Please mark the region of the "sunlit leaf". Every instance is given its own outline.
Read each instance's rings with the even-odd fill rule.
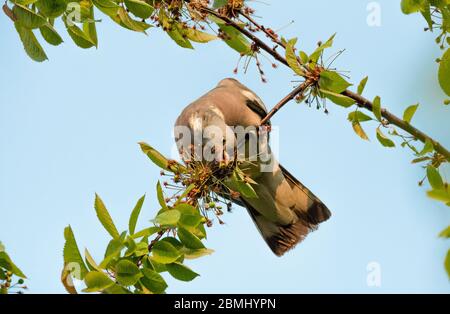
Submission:
[[[380,128],[377,128],[376,133],[377,138],[380,143],[385,147],[389,147],[390,148],[395,147],[395,143],[385,135],[382,132]]]
[[[444,183],[441,176],[439,172],[436,168],[432,166],[428,166],[427,169],[427,177],[430,184],[433,189],[437,190],[444,189]]]
[[[408,123],[410,123],[419,105],[420,104],[416,104],[416,105],[409,106],[404,112],[403,116],[403,120]]]
[[[183,281],[191,281],[196,278],[199,274],[193,271],[188,267],[183,264],[175,262],[176,263],[167,264],[166,266],[169,273],[176,279]]]
[[[31,29],[29,29],[23,26],[18,22],[15,22],[14,24],[17,31],[22,42],[24,48],[28,56],[33,60],[38,62],[42,62],[48,59],[42,47],[35,36]]]
[[[114,239],[118,239],[120,236],[118,231],[108,211],[101,198],[96,194],[95,197],[95,202],[94,207],[98,218],[101,223],[105,229]]]
[[[368,80],[368,77],[365,77],[359,84],[357,89],[357,93],[361,95],[362,95]]]

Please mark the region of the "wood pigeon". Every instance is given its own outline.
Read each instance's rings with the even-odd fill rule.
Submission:
[[[276,255],[280,256],[303,240],[309,232],[317,229],[319,223],[326,221],[332,215],[327,207],[308,189],[274,159],[269,171],[254,171],[254,167],[250,178],[257,183],[252,186],[258,197],[246,197],[241,195],[234,202],[247,208],[250,215],[267,244]],[[255,93],[235,79],[228,78],[223,80],[213,89],[186,107],[179,116],[175,124],[175,128],[180,127],[187,128],[194,134],[204,131],[206,126],[213,126],[225,133],[230,132],[231,127],[239,126],[246,127],[252,126],[259,127],[261,121],[267,114],[267,109],[261,100]],[[178,147],[180,138],[175,134]],[[267,148],[271,155],[270,147]]]

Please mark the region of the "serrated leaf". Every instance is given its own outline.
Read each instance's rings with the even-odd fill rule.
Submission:
[[[117,18],[118,11],[120,7],[118,4],[113,1],[107,0],[92,0],[93,4],[102,12],[113,19],[113,20],[117,22],[119,21]]]
[[[143,276],[141,272],[136,264],[128,260],[120,260],[115,266],[115,270],[116,278],[119,283],[120,284],[124,286],[131,286],[133,285]]]
[[[47,23],[47,20],[42,16],[36,13],[27,7],[20,4],[15,4],[12,10],[14,15],[17,19],[16,23],[20,23],[20,25],[28,29],[33,29],[38,28],[42,26]]]
[[[439,172],[436,168],[432,166],[428,166],[427,169],[427,177],[430,184],[433,189],[438,190],[444,189],[444,183],[441,176]]]
[[[88,267],[90,271],[101,271],[100,267],[97,264],[87,249],[85,249],[85,260]]]
[[[40,13],[47,17],[51,18],[55,18],[63,14],[66,9],[68,1],[64,0],[40,0],[36,2],[35,3],[35,4],[38,9]]]
[[[294,46],[292,41],[290,41],[286,46],[286,62],[287,60],[289,66],[296,74],[300,76],[304,76],[305,74],[298,61],[294,50]]]
[[[186,247],[190,249],[204,249],[205,247],[204,245],[199,238],[187,230],[187,229],[180,227],[178,229],[178,236],[180,240],[183,244]]]
[[[47,24],[39,28],[40,32],[42,36],[46,41],[47,42],[52,45],[57,46],[63,42],[63,40],[61,37],[54,28],[53,26],[47,23]]]
[[[144,277],[141,278],[140,281],[144,286],[152,292],[156,294],[160,294],[164,292],[167,288],[167,284],[163,277],[155,271],[148,268],[144,268],[142,271]]]
[[[336,93],[331,91],[323,90],[321,88],[320,92],[322,95],[330,100],[334,103],[343,107],[347,108],[356,103],[353,99],[341,94]]]
[[[166,266],[168,271],[174,278],[179,280],[188,282],[193,280],[194,279],[199,276],[199,274],[193,271],[188,267],[183,264],[177,262],[175,263],[167,264]]]
[[[368,80],[368,79],[367,75],[364,79],[362,79],[358,86],[357,91],[358,94],[361,95],[363,94],[364,90]]]
[[[321,89],[322,89],[336,93],[340,94],[341,93],[347,89],[347,88],[352,85],[349,83],[340,75],[337,72],[325,70],[320,73],[319,85]]]
[[[120,236],[118,231],[108,211],[101,198],[96,194],[95,195],[95,202],[94,207],[98,218],[101,223],[107,232],[115,239],[119,239]]]
[[[231,26],[222,23],[218,23],[219,29],[225,34],[225,38],[223,39],[227,45],[242,55],[251,55],[252,53],[251,47],[251,43],[237,30]]]
[[[181,214],[178,210],[166,210],[157,215],[155,219],[154,220],[155,223],[160,225],[163,226],[176,226],[180,218]]]
[[[145,200],[145,195],[141,197],[136,204],[130,216],[129,221],[129,231],[130,235],[133,235],[135,233],[135,229],[139,215],[141,211],[143,204]]]
[[[33,60],[38,62],[42,62],[48,59],[42,47],[35,36],[31,29],[29,29],[23,26],[18,22],[15,22],[14,24],[17,31],[22,42],[24,48],[28,56]]]
[[[182,251],[183,252],[186,259],[194,259],[209,255],[210,255],[215,252],[213,251],[215,250],[207,249],[208,248],[200,249],[195,249],[183,248]]]
[[[84,49],[87,49],[95,46],[95,44],[90,37],[90,36],[77,26],[75,24],[71,25],[67,23],[65,23],[67,31],[69,35],[77,46]]]
[[[0,269],[2,268],[13,273],[15,275],[22,278],[26,278],[25,274],[16,266],[9,256],[5,251],[1,251],[3,252],[0,252]]]
[[[85,284],[86,284],[87,288],[84,289],[83,292],[97,292],[102,291],[114,285],[114,281],[108,277],[105,273],[96,271],[90,271],[86,276],[84,280]]]
[[[146,19],[150,17],[154,11],[154,8],[150,5],[144,1],[138,0],[125,0],[125,4],[128,10],[136,16],[143,19]]]
[[[172,160],[170,161],[155,149],[149,145],[143,142],[139,143],[141,149],[154,164],[163,169],[169,171],[173,172],[178,171],[184,171],[185,169],[183,166],[176,162]]]
[[[118,10],[118,14],[120,21],[120,25],[128,29],[138,32],[144,32],[145,34],[145,30],[146,30],[152,26],[144,22],[138,21],[135,20],[130,17],[127,12],[124,8],[120,7]]]
[[[410,106],[404,111],[403,116],[403,120],[408,123],[410,123],[419,105],[420,104],[417,104],[415,105]]]
[[[183,30],[184,35],[190,40],[199,43],[207,43],[211,41],[216,40],[218,37],[214,35],[204,32],[190,28]]]
[[[376,96],[373,101],[373,113],[379,122],[382,118],[381,109],[381,98],[378,96]]]
[[[75,270],[71,274],[75,279],[83,280],[84,276],[89,272],[84,262],[79,250],[72,230],[70,226],[69,226],[64,229],[64,235],[65,241],[63,253],[65,267],[68,265]]]
[[[158,241],[153,245],[152,250],[152,259],[159,263],[163,264],[167,264],[175,262],[178,258],[182,256],[182,253],[178,250],[170,243],[166,241]]]
[[[378,141],[385,147],[389,147],[390,148],[395,147],[395,143],[390,139],[384,135],[380,129],[381,128],[377,128],[376,134],[377,136]]]

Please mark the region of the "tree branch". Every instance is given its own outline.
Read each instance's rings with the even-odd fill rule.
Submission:
[[[305,81],[297,87],[280,101],[277,105],[275,105],[271,111],[262,119],[260,124],[263,125],[267,124],[267,123],[282,107],[293,99],[298,95],[301,94],[310,87],[313,83],[309,81]]]
[[[427,139],[433,144],[435,151],[444,156],[450,162],[450,152],[438,142],[415,127],[399,118],[385,109],[382,109],[382,116],[390,123],[409,133],[422,142],[425,143]],[[246,29],[242,27],[230,18],[208,8],[205,8],[205,12],[209,13],[237,30],[249,39],[259,48],[263,50],[270,55],[276,60],[288,67],[289,67],[287,60],[276,51],[277,46],[272,48],[259,38]],[[262,122],[266,123],[272,117],[288,102],[293,99],[296,95],[304,90],[302,84],[272,109],[268,116],[264,118]],[[361,107],[373,112],[373,103],[362,96],[349,90],[345,90],[342,94],[352,99]],[[243,12],[239,13],[267,35],[268,34],[267,29],[256,23],[253,19]],[[268,36],[284,49],[285,49],[285,45],[280,45],[272,36]],[[292,96],[295,90],[297,93]],[[307,87],[313,84],[309,84]]]

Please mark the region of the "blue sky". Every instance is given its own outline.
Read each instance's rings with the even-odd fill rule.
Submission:
[[[186,105],[216,85],[220,79],[231,76],[238,57],[220,41],[206,46],[197,45],[195,52],[178,48],[166,35],[155,29],[147,36],[126,31],[105,19],[98,25],[99,49],[78,49],[64,33],[65,43],[59,47],[45,47],[50,60],[41,64],[32,62],[24,53],[13,26],[3,14],[0,18],[0,40],[2,47],[0,86],[0,238],[13,258],[29,277],[30,292],[57,293],[65,292],[58,280],[62,264],[63,228],[71,224],[81,248],[88,247],[95,258],[100,259],[109,237],[96,220],[93,208],[94,192],[101,195],[120,229],[126,229],[128,216],[137,199],[146,192],[147,199],[139,224],[143,228],[156,212],[155,188],[159,171],[140,151],[137,142],[146,141],[169,155],[172,147],[171,128],[177,116]],[[354,133],[346,118],[348,111],[329,104],[330,115],[292,102],[272,120],[280,128],[280,161],[328,205],[333,214],[332,218],[293,251],[279,259],[271,254],[244,209],[236,208],[232,214],[225,214],[226,225],[210,228],[207,246],[217,251],[211,256],[189,263],[202,276],[190,283],[176,282],[168,277],[170,293],[266,293],[353,292],[363,293],[400,292],[450,292],[449,281],[442,264],[449,244],[436,236],[450,221],[450,209],[425,197],[425,189],[416,185],[423,175],[422,168],[409,164],[412,157],[405,149],[383,150],[374,137],[374,126],[367,129],[372,142],[363,142]],[[257,13],[275,29],[282,28],[286,37],[298,36],[301,49],[311,52],[318,40],[324,40],[337,31],[334,50],[347,49],[335,64],[340,70],[349,70],[353,83],[369,74],[366,95],[370,98],[380,94],[385,106],[400,116],[406,106],[421,102],[413,123],[450,147],[449,112],[442,104],[444,97],[437,85],[435,60],[441,53],[434,43],[434,35],[420,31],[426,26],[420,16],[405,16],[400,12],[399,1],[381,0],[381,27],[369,27],[366,21],[368,0],[285,1],[254,2]],[[261,96],[269,108],[291,90],[292,75],[281,67],[273,71],[266,62],[267,84],[260,83],[254,68],[235,76]],[[368,287],[366,265],[375,261],[381,268],[381,287]]]

